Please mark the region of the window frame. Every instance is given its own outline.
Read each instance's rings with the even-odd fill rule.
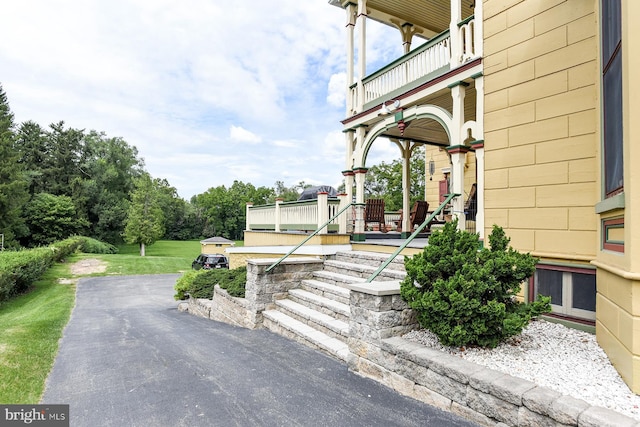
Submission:
[[[596,311],[591,311],[572,307],[574,290],[573,281],[573,273],[592,275],[595,282],[596,270],[591,268],[572,266],[563,266],[548,264],[538,264],[534,273],[530,280],[529,299],[531,301],[535,300],[538,294],[538,270],[548,270],[562,273],[562,305],[552,304],[552,312],[547,315],[554,317],[564,318],[568,320],[595,325]],[[596,288],[596,296],[597,294],[597,286]]]
[[[601,89],[602,145],[602,160],[603,198],[608,199],[624,192],[624,162],[623,105],[622,96],[624,96],[622,77],[622,16],[621,9],[622,5],[620,0],[600,0],[601,57],[600,78]],[[605,7],[605,3],[609,5],[618,2],[617,10],[613,10],[616,16],[609,16],[610,9]],[[605,84],[605,81],[612,83],[607,77],[612,77],[611,72],[615,72],[619,71],[619,76],[615,74],[613,84]],[[611,99],[611,95],[617,104],[613,108],[607,101]],[[611,168],[615,168],[619,166],[619,172],[614,174]],[[619,185],[610,181],[619,181]],[[621,94],[616,95],[618,88]],[[615,157],[612,163],[611,156]],[[615,66],[620,66],[618,70]]]

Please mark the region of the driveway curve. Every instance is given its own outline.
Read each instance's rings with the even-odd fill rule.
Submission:
[[[86,278],[78,283],[76,305],[64,333],[53,369],[48,378],[42,404],[70,403],[70,425],[75,426],[344,426],[470,426],[474,424],[448,413],[403,396],[376,382],[348,371],[345,365],[323,354],[265,330],[249,330],[179,312],[173,297],[173,286],[178,275],[139,276]]]

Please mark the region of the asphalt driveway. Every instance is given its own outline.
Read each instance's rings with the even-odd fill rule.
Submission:
[[[345,365],[323,354],[265,330],[248,330],[178,312],[173,296],[173,286],[178,275],[147,276],[83,278],[78,285],[76,306],[65,330],[54,367],[48,379],[42,404],[70,404],[70,426],[87,426],[428,426],[470,426],[475,425],[453,415],[405,397],[374,381],[360,377],[348,371]]]

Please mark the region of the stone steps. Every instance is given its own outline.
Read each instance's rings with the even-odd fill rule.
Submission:
[[[341,360],[346,361],[349,354],[348,345],[342,340],[330,336],[316,329],[277,310],[267,310],[263,312],[263,324],[267,329],[308,346],[322,351]]]
[[[352,252],[338,252],[335,257],[324,261],[322,270],[314,271],[313,278],[302,280],[299,287],[289,290],[286,298],[275,301],[275,309],[263,311],[263,324],[265,328],[345,361],[349,352],[347,342],[349,334],[350,304],[350,291],[346,288],[345,284],[365,282],[388,257],[388,255],[358,251]],[[398,257],[377,277],[379,281],[401,280],[406,276],[403,257]]]

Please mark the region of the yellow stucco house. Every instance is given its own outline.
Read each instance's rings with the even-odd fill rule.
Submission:
[[[367,169],[367,153],[380,137],[396,142],[405,165],[404,188],[409,188],[409,165],[414,147],[426,146],[427,184],[425,199],[435,208],[445,193],[459,193],[446,213],[459,219],[459,226],[478,232],[483,239],[495,223],[505,229],[513,247],[541,258],[538,268],[523,296],[532,299],[538,292],[552,296],[554,316],[595,327],[597,339],[633,392],[640,393],[640,222],[632,219],[640,217],[640,174],[633,165],[640,164],[640,119],[640,92],[632,83],[634,75],[640,75],[640,29],[633,24],[640,15],[640,2],[631,0],[329,0],[330,4],[345,10],[347,98],[344,121],[346,200],[357,201],[352,241],[364,240],[364,185]],[[367,24],[374,21],[396,28],[406,54],[379,70],[367,70]],[[405,189],[403,211],[409,212],[409,196]],[[408,233],[410,224],[405,216],[401,229]]]

